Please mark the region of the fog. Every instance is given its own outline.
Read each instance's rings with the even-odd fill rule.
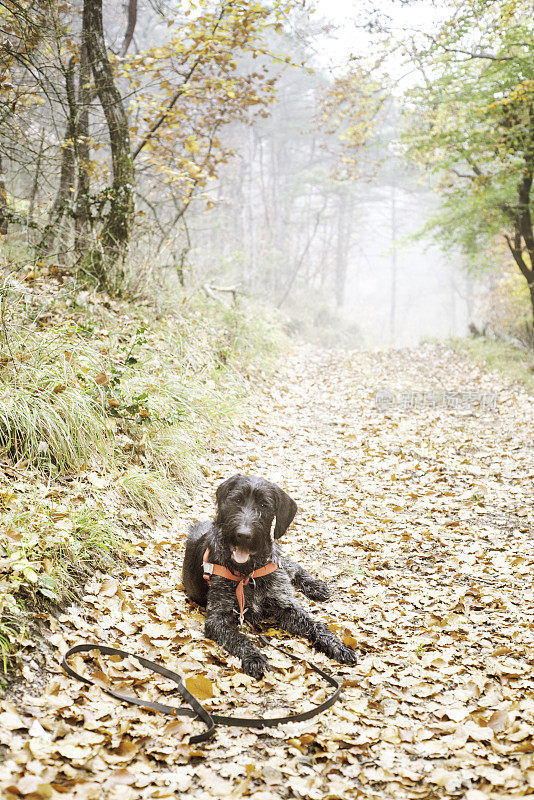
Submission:
[[[437,210],[437,198],[430,183],[414,169],[404,163],[402,178],[382,188],[379,173],[370,184],[376,195],[368,198],[352,221],[343,317],[347,324],[357,324],[365,346],[402,345],[413,344],[425,337],[463,336],[473,318],[475,282],[465,271],[461,255],[453,252],[445,253],[427,236],[412,240]],[[325,31],[316,44],[316,58],[321,67],[334,76],[340,72],[353,54],[371,54],[373,41],[365,29],[365,22],[384,15],[391,30],[399,31],[431,31],[443,14],[438,4],[423,2],[406,5],[384,0],[378,4],[356,3],[349,0],[316,0],[316,10],[325,22]],[[394,90],[398,94],[415,83],[416,77],[397,52],[388,59],[388,70],[398,81]],[[398,139],[399,130],[390,130],[390,139],[385,141],[386,148]]]
[[[177,243],[169,248],[175,262],[180,258],[199,286],[233,288],[271,302],[287,317],[289,327],[302,336],[327,344],[369,347],[414,344],[424,337],[445,337],[465,334],[472,317],[474,285],[466,276],[459,253],[443,253],[428,236],[415,239],[437,207],[437,195],[429,179],[397,154],[403,123],[398,99],[393,93],[378,116],[372,136],[357,155],[357,175],[340,178],[338,167],[343,154],[337,137],[319,123],[320,108],[329,86],[349,55],[350,45],[366,48],[366,34],[346,18],[340,23],[350,4],[338,2],[332,6],[320,2],[315,24],[305,23],[285,45],[295,60],[314,64],[314,72],[288,66],[278,77],[277,96],[266,118],[255,118],[248,129],[236,125],[227,136],[236,153],[210,187],[214,203],[208,212],[198,203],[188,216],[186,245],[182,228]],[[436,12],[427,10],[421,19],[430,24]],[[388,66],[401,74],[402,62]]]
[[[415,194],[406,191],[401,187],[393,187],[387,192],[389,196],[366,203],[363,219],[353,221],[353,243],[349,262],[343,316],[347,323],[357,322],[365,345],[404,345],[416,343],[423,337],[443,337],[464,335],[471,320],[473,286],[463,270],[459,255],[446,255],[426,237],[416,243],[404,241],[420,229],[429,215],[435,211],[436,201],[431,191]]]
[[[445,253],[427,236],[417,236],[437,207],[437,196],[430,183],[419,172],[382,152],[390,144],[385,136],[379,155],[365,154],[361,179],[338,181],[333,175],[336,156],[328,151],[324,134],[313,127],[313,104],[301,91],[302,76],[286,76],[280,99],[268,119],[255,123],[244,142],[241,130],[235,133],[240,155],[225,167],[216,186],[216,203],[209,211],[194,209],[188,223],[189,241],[193,243],[184,260],[199,286],[236,287],[244,293],[270,301],[288,318],[290,327],[297,333],[324,344],[368,347],[401,346],[418,342],[423,337],[445,337],[465,334],[472,319],[474,284],[464,271],[461,257],[456,253]]]

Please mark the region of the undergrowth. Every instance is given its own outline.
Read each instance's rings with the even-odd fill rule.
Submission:
[[[534,355],[532,351],[501,340],[481,337],[459,338],[451,339],[449,343],[453,350],[459,354],[467,357],[475,362],[501,374],[510,380],[522,384],[528,392],[534,393]]]
[[[32,272],[5,276],[0,291],[0,635],[0,672],[10,666],[24,637],[24,619],[35,610],[72,599],[94,569],[109,570],[130,549],[127,527],[172,515],[203,474],[209,450],[221,444],[251,390],[251,381],[269,374],[284,343],[279,323],[246,303],[230,308],[197,294],[153,305],[135,305],[86,291],[78,292],[71,279]]]

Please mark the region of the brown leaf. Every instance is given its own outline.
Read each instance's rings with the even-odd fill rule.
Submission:
[[[109,385],[110,381],[109,376],[104,372],[100,372],[100,373],[96,375],[94,379],[96,384],[100,386],[102,386]]]

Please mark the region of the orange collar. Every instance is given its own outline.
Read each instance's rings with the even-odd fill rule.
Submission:
[[[272,562],[251,572],[245,577],[233,573],[228,569],[220,565],[209,562],[209,548],[206,548],[203,557],[204,578],[210,583],[210,576],[214,575],[226,578],[237,582],[236,593],[239,608],[240,624],[243,623],[245,609],[244,588],[249,582],[251,578],[253,579],[266,576],[278,569],[278,566]]]

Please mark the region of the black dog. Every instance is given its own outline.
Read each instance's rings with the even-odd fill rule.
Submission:
[[[273,540],[281,537],[290,525],[297,511],[297,505],[286,492],[263,478],[238,474],[222,482],[216,491],[217,513],[215,520],[194,523],[188,536],[183,567],[183,581],[188,597],[207,609],[205,628],[206,635],[242,661],[243,672],[260,679],[268,667],[267,659],[239,629],[239,616],[253,623],[265,620],[291,633],[305,637],[319,650],[333,659],[345,664],[356,664],[356,656],[353,650],[341,642],[325,624],[314,620],[296,601],[293,586],[313,600],[328,600],[329,590],[325,583],[309,574],[299,565],[281,554],[280,548]]]

